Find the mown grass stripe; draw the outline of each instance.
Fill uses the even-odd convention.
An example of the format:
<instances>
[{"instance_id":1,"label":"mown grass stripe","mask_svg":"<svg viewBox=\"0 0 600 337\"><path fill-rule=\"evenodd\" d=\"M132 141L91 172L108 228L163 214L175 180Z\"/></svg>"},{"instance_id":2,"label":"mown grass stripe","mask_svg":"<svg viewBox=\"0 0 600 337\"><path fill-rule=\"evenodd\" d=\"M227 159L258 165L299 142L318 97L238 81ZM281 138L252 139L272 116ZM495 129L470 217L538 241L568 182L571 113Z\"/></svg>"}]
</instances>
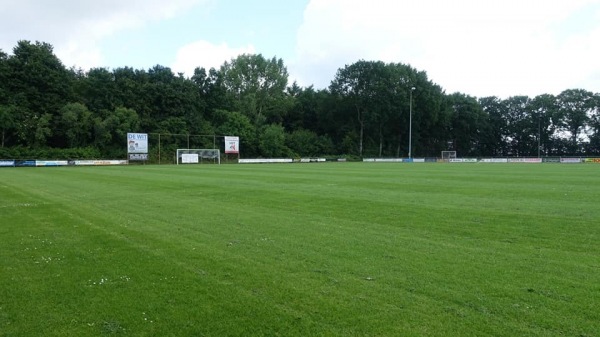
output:
<instances>
[{"instance_id":1,"label":"mown grass stripe","mask_svg":"<svg viewBox=\"0 0 600 337\"><path fill-rule=\"evenodd\" d=\"M297 165L150 166L25 169L0 169L1 256L0 291L0 331L9 335L22 336L109 335L341 335L426 335L435 336L592 335L597 331L600 275L597 219L600 178L594 165L423 165L333 163Z\"/></svg>"}]
</instances>

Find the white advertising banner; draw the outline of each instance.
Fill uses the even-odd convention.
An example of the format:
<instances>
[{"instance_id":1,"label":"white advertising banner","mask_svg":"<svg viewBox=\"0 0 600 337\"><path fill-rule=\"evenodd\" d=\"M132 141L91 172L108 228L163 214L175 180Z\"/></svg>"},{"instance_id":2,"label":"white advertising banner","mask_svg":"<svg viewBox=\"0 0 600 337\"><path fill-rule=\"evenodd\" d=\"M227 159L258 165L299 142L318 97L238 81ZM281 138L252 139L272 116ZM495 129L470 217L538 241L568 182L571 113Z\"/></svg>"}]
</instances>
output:
<instances>
[{"instance_id":1,"label":"white advertising banner","mask_svg":"<svg viewBox=\"0 0 600 337\"><path fill-rule=\"evenodd\" d=\"M481 159L480 162L485 163L507 163L508 161L508 159L506 158L483 158L485 159Z\"/></svg>"},{"instance_id":2,"label":"white advertising banner","mask_svg":"<svg viewBox=\"0 0 600 337\"><path fill-rule=\"evenodd\" d=\"M262 159L258 158L260 159L239 159L238 163L243 164L263 163L293 163L293 159L284 159L286 158L280 159Z\"/></svg>"},{"instance_id":3,"label":"white advertising banner","mask_svg":"<svg viewBox=\"0 0 600 337\"><path fill-rule=\"evenodd\" d=\"M128 164L127 160L77 160L72 163L77 166L96 166L115 165L124 165Z\"/></svg>"},{"instance_id":4,"label":"white advertising banner","mask_svg":"<svg viewBox=\"0 0 600 337\"><path fill-rule=\"evenodd\" d=\"M145 133L127 133L127 147L128 153L148 153L148 135Z\"/></svg>"},{"instance_id":5,"label":"white advertising banner","mask_svg":"<svg viewBox=\"0 0 600 337\"><path fill-rule=\"evenodd\" d=\"M13 160L0 160L0 167L10 167L15 166L15 161Z\"/></svg>"},{"instance_id":6,"label":"white advertising banner","mask_svg":"<svg viewBox=\"0 0 600 337\"><path fill-rule=\"evenodd\" d=\"M36 166L40 167L41 166L66 166L68 165L68 161L67 160L55 161L46 161L36 160Z\"/></svg>"},{"instance_id":7,"label":"white advertising banner","mask_svg":"<svg viewBox=\"0 0 600 337\"><path fill-rule=\"evenodd\" d=\"M448 160L450 161L448 162L453 163L476 163L478 162L476 158L452 158Z\"/></svg>"},{"instance_id":8,"label":"white advertising banner","mask_svg":"<svg viewBox=\"0 0 600 337\"><path fill-rule=\"evenodd\" d=\"M183 153L185 154L181 154L181 162L184 163L199 163L199 157L197 153L193 153L187 154Z\"/></svg>"},{"instance_id":9,"label":"white advertising banner","mask_svg":"<svg viewBox=\"0 0 600 337\"><path fill-rule=\"evenodd\" d=\"M225 136L225 152L226 154L231 153L239 153L239 137L235 136Z\"/></svg>"},{"instance_id":10,"label":"white advertising banner","mask_svg":"<svg viewBox=\"0 0 600 337\"><path fill-rule=\"evenodd\" d=\"M542 159L540 158L509 158L508 162L513 163L542 163Z\"/></svg>"}]
</instances>

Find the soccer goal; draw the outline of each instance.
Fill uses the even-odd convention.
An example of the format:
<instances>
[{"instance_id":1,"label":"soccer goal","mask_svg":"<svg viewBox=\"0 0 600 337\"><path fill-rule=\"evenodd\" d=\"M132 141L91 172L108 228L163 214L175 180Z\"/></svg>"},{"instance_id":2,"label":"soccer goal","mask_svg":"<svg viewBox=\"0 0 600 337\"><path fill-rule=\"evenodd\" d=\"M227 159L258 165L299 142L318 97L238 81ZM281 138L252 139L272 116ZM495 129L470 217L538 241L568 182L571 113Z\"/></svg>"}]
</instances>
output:
<instances>
[{"instance_id":1,"label":"soccer goal","mask_svg":"<svg viewBox=\"0 0 600 337\"><path fill-rule=\"evenodd\" d=\"M451 159L456 159L456 151L443 151L442 150L441 155L442 160L447 161L448 161Z\"/></svg>"},{"instance_id":2,"label":"soccer goal","mask_svg":"<svg viewBox=\"0 0 600 337\"><path fill-rule=\"evenodd\" d=\"M176 157L177 165L182 164L192 164L211 163L220 164L220 149L177 149Z\"/></svg>"}]
</instances>

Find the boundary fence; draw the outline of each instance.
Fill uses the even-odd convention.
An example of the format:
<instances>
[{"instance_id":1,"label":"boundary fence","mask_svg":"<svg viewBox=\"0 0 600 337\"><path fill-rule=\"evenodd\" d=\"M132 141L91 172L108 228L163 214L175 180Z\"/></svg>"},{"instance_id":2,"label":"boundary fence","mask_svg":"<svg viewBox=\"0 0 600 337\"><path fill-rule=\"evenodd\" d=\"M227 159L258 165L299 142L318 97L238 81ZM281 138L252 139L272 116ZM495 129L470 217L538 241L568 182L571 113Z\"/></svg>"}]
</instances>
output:
<instances>
[{"instance_id":1,"label":"boundary fence","mask_svg":"<svg viewBox=\"0 0 600 337\"><path fill-rule=\"evenodd\" d=\"M367 158L363 159L363 162L388 162L411 163L489 163L600 163L600 158L592 157L557 157L531 158L521 157L519 158L454 158L450 159L430 158Z\"/></svg>"},{"instance_id":2,"label":"boundary fence","mask_svg":"<svg viewBox=\"0 0 600 337\"><path fill-rule=\"evenodd\" d=\"M552 163L573 164L590 163L600 164L600 158L596 157L558 157L536 158L524 158L454 158L450 159L430 158L364 158L361 162L380 163L489 163L493 164L506 163L518 163L531 164ZM73 166L95 166L118 165L128 165L128 160L24 160L0 159L0 167L38 167ZM347 162L344 158L331 159L319 158L252 158L250 159L239 159L236 163L243 164L282 163L309 163L334 162Z\"/></svg>"}]
</instances>

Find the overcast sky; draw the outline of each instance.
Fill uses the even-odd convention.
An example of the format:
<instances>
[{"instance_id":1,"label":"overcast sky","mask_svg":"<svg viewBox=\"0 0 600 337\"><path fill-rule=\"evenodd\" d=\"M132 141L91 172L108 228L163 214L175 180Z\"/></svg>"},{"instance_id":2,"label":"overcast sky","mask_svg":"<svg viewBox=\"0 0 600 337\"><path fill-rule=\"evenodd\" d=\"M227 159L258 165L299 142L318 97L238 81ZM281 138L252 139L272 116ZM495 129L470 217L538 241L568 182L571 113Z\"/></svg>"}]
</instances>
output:
<instances>
[{"instance_id":1,"label":"overcast sky","mask_svg":"<svg viewBox=\"0 0 600 337\"><path fill-rule=\"evenodd\" d=\"M327 87L338 69L362 59L404 63L427 72L429 78L450 93L458 91L476 97L557 94L566 89L582 88L596 93L600 92L600 0L252 0L0 0L0 49L10 55L18 40L43 41L53 45L56 54L66 66L87 69L94 67L116 68L126 66L143 69L159 64L190 75L195 67L216 68L240 53L260 53L269 58L275 56L283 59L293 80L304 86Z\"/></svg>"}]
</instances>

